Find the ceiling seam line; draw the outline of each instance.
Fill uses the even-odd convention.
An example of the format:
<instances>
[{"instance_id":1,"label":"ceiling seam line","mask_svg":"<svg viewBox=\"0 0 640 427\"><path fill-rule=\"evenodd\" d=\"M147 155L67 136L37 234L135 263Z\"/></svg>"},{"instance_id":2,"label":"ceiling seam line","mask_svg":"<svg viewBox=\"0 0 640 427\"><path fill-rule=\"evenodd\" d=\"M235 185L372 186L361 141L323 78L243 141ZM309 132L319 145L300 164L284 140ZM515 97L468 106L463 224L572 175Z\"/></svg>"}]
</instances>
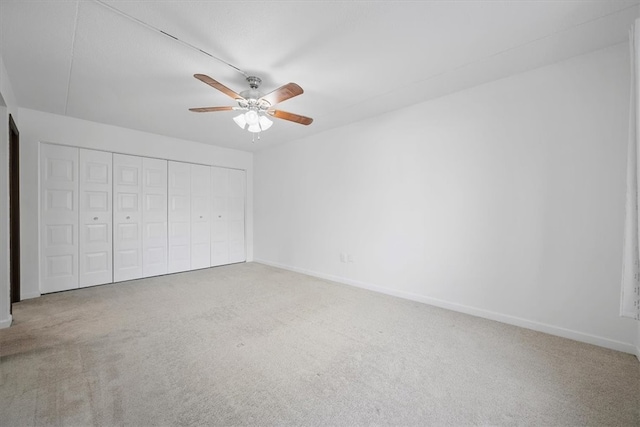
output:
<instances>
[{"instance_id":1,"label":"ceiling seam line","mask_svg":"<svg viewBox=\"0 0 640 427\"><path fill-rule=\"evenodd\" d=\"M93 0L98 4L138 24L155 31L191 49L199 52L228 66L247 77L249 77L246 72L230 63L216 56L185 41L150 24L124 12L117 8L108 4L101 0Z\"/></svg>"},{"instance_id":2,"label":"ceiling seam line","mask_svg":"<svg viewBox=\"0 0 640 427\"><path fill-rule=\"evenodd\" d=\"M71 56L68 75L67 83L67 87L65 100L65 104L64 115L66 116L68 111L69 99L70 88L72 72L74 61L75 43L77 34L78 26L79 14L80 0L77 0L76 5L76 12L75 16L73 34L71 44Z\"/></svg>"}]
</instances>

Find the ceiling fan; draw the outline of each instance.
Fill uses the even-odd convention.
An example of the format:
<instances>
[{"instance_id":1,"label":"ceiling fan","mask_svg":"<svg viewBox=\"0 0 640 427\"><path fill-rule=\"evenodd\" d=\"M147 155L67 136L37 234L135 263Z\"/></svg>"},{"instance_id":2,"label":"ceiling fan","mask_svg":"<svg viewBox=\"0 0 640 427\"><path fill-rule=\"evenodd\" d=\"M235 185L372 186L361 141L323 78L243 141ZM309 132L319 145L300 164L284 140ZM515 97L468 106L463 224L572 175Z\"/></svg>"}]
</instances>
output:
<instances>
[{"instance_id":1,"label":"ceiling fan","mask_svg":"<svg viewBox=\"0 0 640 427\"><path fill-rule=\"evenodd\" d=\"M260 132L268 129L273 122L266 117L268 115L273 117L290 121L304 125L310 125L314 119L272 108L277 104L302 94L303 90L300 86L294 83L288 83L265 95L258 90L262 79L251 75L246 78L250 88L238 94L212 78L203 74L194 74L195 78L227 95L235 100L239 106L204 107L188 109L194 112L209 112L238 110L246 112L234 117L234 121L242 128L254 133Z\"/></svg>"}]
</instances>

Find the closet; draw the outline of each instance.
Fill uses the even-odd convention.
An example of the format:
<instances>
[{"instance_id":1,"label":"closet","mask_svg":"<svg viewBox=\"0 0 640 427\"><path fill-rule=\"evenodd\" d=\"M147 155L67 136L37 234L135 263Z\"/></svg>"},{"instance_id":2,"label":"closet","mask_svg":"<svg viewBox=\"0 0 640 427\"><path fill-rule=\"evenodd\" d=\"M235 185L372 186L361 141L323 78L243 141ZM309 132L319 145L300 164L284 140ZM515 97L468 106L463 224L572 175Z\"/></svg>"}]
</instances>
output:
<instances>
[{"instance_id":1,"label":"closet","mask_svg":"<svg viewBox=\"0 0 640 427\"><path fill-rule=\"evenodd\" d=\"M42 143L40 149L40 290L45 293L154 276L245 261L245 171Z\"/></svg>"}]
</instances>

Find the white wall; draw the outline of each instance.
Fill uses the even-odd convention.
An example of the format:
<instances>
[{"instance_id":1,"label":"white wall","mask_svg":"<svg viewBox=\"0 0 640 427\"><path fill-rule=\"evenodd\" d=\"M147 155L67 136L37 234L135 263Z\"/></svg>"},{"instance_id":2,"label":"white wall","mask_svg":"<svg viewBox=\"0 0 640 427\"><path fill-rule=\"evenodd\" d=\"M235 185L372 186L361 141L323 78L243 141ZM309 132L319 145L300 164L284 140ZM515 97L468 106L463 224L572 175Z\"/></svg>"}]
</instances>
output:
<instances>
[{"instance_id":1,"label":"white wall","mask_svg":"<svg viewBox=\"0 0 640 427\"><path fill-rule=\"evenodd\" d=\"M247 209L246 228L247 260L251 261L253 257L253 154L246 152L132 130L21 108L20 113L21 160L20 164L21 194L21 264L22 268L21 293L23 299L39 296L38 259L39 232L38 197L38 163L40 142L56 143L106 151L242 169L247 171Z\"/></svg>"},{"instance_id":2,"label":"white wall","mask_svg":"<svg viewBox=\"0 0 640 427\"><path fill-rule=\"evenodd\" d=\"M620 284L629 93L628 45L623 44L504 79L255 153L255 260L412 299L629 352L635 352L637 323L619 317ZM352 254L353 263L341 263L339 253Z\"/></svg>"},{"instance_id":3,"label":"white wall","mask_svg":"<svg viewBox=\"0 0 640 427\"><path fill-rule=\"evenodd\" d=\"M0 55L0 329L11 325L10 304L9 252L10 237L9 232L9 130L8 123L10 113L14 120L19 128L19 121L17 117L17 106L13 92L2 57Z\"/></svg>"}]
</instances>

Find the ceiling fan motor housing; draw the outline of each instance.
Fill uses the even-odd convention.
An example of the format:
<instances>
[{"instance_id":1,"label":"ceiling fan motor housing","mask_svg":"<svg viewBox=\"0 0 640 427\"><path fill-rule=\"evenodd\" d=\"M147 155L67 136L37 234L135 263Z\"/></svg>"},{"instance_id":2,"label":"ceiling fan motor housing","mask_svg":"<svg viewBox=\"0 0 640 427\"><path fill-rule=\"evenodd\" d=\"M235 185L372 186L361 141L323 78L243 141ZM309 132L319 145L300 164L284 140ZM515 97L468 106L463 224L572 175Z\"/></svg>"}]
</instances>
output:
<instances>
[{"instance_id":1,"label":"ceiling fan motor housing","mask_svg":"<svg viewBox=\"0 0 640 427\"><path fill-rule=\"evenodd\" d=\"M260 86L261 82L261 79L255 76L248 76L246 79L252 89L256 89Z\"/></svg>"}]
</instances>

